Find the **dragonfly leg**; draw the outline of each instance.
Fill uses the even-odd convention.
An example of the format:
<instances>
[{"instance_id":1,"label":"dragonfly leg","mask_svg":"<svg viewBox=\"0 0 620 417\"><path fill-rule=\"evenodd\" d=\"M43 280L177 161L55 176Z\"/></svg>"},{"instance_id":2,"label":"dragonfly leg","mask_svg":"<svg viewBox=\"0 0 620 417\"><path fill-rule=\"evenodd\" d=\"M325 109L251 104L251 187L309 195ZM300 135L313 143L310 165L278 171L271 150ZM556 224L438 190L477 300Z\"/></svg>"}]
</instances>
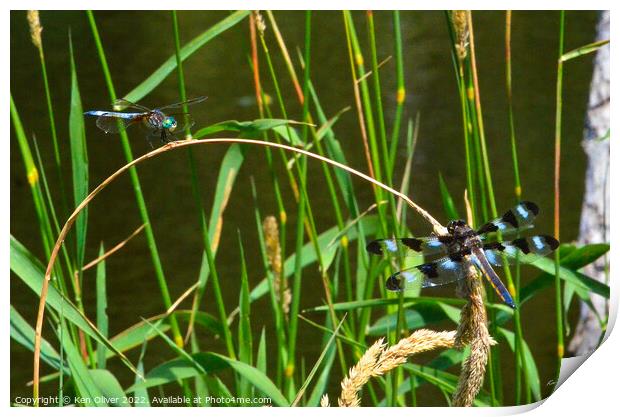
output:
<instances>
[{"instance_id":1,"label":"dragonfly leg","mask_svg":"<svg viewBox=\"0 0 620 417\"><path fill-rule=\"evenodd\" d=\"M164 145L165 144L171 141L167 140L166 129L162 129L161 132L161 141Z\"/></svg>"}]
</instances>

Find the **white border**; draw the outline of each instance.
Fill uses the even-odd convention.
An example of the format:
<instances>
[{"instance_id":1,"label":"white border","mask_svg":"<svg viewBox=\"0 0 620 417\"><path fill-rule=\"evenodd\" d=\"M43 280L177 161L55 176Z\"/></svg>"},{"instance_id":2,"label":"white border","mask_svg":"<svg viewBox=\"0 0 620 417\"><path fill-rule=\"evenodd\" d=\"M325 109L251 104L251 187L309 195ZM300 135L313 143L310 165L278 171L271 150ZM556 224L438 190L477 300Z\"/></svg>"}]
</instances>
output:
<instances>
[{"instance_id":1,"label":"white border","mask_svg":"<svg viewBox=\"0 0 620 417\"><path fill-rule=\"evenodd\" d=\"M544 416L552 414L564 416L578 415L583 416L608 415L615 402L620 371L620 335L608 331L608 339L566 382L539 407L532 405L523 407L455 409L444 408L388 409L389 415L468 415L483 416L516 414L530 410L532 416ZM498 3L486 1L466 2L444 1L423 2L400 1L332 1L316 0L311 2L257 1L195 2L178 0L172 3L158 0L135 0L131 2L114 0L77 2L65 1L18 1L11 0L4 3L8 10L4 18L3 45L5 56L9 56L10 26L8 9L72 9L89 7L103 9L169 9L172 4L180 10L201 8L216 9L284 9L288 10L312 8L337 10L342 9L453 9L460 8L483 9L556 9L559 3L555 1L538 1L524 0ZM2 205L0 229L5 237L5 250L0 258L0 267L6 274L9 270L8 254L9 204ZM593 9L614 9L611 1L593 1L583 2L565 0L560 3L566 10ZM46 408L35 412L48 415L89 414L110 415L110 409L56 409ZM250 410L218 408L217 415L240 413L246 411L262 416L291 413L290 409L266 408L254 408ZM115 415L124 414L141 415L168 414L173 410L161 408L135 409L114 410ZM7 278L3 296L5 301L0 309L0 321L8 328L9 295ZM611 331L616 318L618 303L618 285L612 285L612 297L609 326ZM372 408L349 410L332 408L319 410L323 414L339 413L376 414L377 410ZM3 163L0 168L3 172L2 195L9 196L9 163ZM5 158L9 158L9 141L11 124L4 125L5 133L2 143ZM9 336L7 330L2 357L5 369L9 369ZM174 413L180 415L194 415L198 412L208 413L208 410L175 408ZM2 381L5 394L4 405L8 407L9 376L7 371ZM293 412L302 415L314 415L318 410L301 407ZM11 415L18 414L31 415L34 411L30 409L11 408ZM6 95L1 105L6 122L9 112L9 101ZM3 85L9 86L9 66L2 67ZM611 183L615 182L620 168L611 163ZM612 47L611 68L618 68L615 47ZM611 193L612 213L619 208L616 195ZM611 23L612 39L617 39L617 31L612 18ZM618 259L618 248L612 245L611 259ZM611 222L612 242L617 234L615 223ZM612 145L611 158L617 153ZM612 116L612 127L617 124ZM612 96L615 90L612 80Z\"/></svg>"}]
</instances>

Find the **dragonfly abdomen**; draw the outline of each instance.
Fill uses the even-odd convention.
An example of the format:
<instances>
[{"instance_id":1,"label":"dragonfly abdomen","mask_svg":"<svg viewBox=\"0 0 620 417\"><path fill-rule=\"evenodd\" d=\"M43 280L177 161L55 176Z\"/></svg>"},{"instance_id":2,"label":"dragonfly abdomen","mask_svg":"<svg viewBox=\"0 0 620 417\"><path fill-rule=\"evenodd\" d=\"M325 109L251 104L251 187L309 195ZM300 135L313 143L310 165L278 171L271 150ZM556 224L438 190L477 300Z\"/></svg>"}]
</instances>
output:
<instances>
[{"instance_id":1,"label":"dragonfly abdomen","mask_svg":"<svg viewBox=\"0 0 620 417\"><path fill-rule=\"evenodd\" d=\"M83 115L94 116L100 116L117 118L126 119L134 119L138 117L142 116L143 113L126 113L120 112L100 111L86 111Z\"/></svg>"}]
</instances>

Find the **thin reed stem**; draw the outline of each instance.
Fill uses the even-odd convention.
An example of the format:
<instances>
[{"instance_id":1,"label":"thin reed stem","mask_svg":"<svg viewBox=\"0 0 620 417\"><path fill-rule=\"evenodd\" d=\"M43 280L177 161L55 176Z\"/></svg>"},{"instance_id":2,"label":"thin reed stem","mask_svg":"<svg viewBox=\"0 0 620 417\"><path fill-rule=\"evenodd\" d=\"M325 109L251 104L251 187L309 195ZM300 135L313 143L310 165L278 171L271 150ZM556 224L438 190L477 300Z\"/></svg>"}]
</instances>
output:
<instances>
[{"instance_id":1,"label":"thin reed stem","mask_svg":"<svg viewBox=\"0 0 620 417\"><path fill-rule=\"evenodd\" d=\"M554 169L554 236L556 240L560 241L560 173L561 151L562 127L562 97L563 75L563 63L562 56L564 52L565 12L563 9L560 13L559 44L556 91L556 103ZM560 255L559 251L555 251L555 278L554 282L555 294L556 329L557 341L557 375L559 373L564 352L563 304L561 282L559 274Z\"/></svg>"}]
</instances>

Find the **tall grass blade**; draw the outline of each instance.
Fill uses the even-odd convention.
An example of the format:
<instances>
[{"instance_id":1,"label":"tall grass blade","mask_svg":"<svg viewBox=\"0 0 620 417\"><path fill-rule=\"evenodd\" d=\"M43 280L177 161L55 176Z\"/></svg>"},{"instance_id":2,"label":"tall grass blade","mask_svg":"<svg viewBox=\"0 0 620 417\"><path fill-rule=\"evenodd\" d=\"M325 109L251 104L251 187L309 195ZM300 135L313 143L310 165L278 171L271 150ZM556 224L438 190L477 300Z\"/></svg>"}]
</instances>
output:
<instances>
[{"instance_id":1,"label":"tall grass blade","mask_svg":"<svg viewBox=\"0 0 620 417\"><path fill-rule=\"evenodd\" d=\"M448 219L458 219L462 218L459 215L447 185L440 171L439 173L439 180L440 192L444 209Z\"/></svg>"},{"instance_id":2,"label":"tall grass blade","mask_svg":"<svg viewBox=\"0 0 620 417\"><path fill-rule=\"evenodd\" d=\"M97 264L96 271L96 317L97 327L103 336L107 338L108 336L108 326L107 303L106 263L103 261ZM97 342L97 367L100 369L106 369L106 360L107 350L104 344ZM105 253L103 245L101 243L99 253L101 257Z\"/></svg>"},{"instance_id":3,"label":"tall grass blade","mask_svg":"<svg viewBox=\"0 0 620 417\"><path fill-rule=\"evenodd\" d=\"M298 405L308 386L312 380L317 371L318 371L319 367L336 337L340 328L344 322L346 318L346 314L334 330L332 335L327 342L324 348L312 369L302 384L294 400L290 406L294 406Z\"/></svg>"},{"instance_id":4,"label":"tall grass blade","mask_svg":"<svg viewBox=\"0 0 620 417\"><path fill-rule=\"evenodd\" d=\"M39 173L37 169L16 106L11 95L10 107L12 120L26 172L26 177L32 193L34 205L39 223L44 250L47 257L51 252L53 236L50 222L45 207L39 180Z\"/></svg>"},{"instance_id":5,"label":"tall grass blade","mask_svg":"<svg viewBox=\"0 0 620 417\"><path fill-rule=\"evenodd\" d=\"M267 374L267 361L266 334L264 326L261 331L261 335L259 341L256 360L256 367L261 373Z\"/></svg>"},{"instance_id":6,"label":"tall grass blade","mask_svg":"<svg viewBox=\"0 0 620 417\"><path fill-rule=\"evenodd\" d=\"M182 61L188 58L210 41L238 23L248 16L251 11L243 10L233 13L211 27L193 39L181 48L180 55ZM130 92L123 97L130 101L138 102L152 91L163 82L168 75L177 68L177 63L175 55L172 55L154 72Z\"/></svg>"},{"instance_id":7,"label":"tall grass blade","mask_svg":"<svg viewBox=\"0 0 620 417\"><path fill-rule=\"evenodd\" d=\"M111 406L129 407L130 403L123 390L119 382L113 374L108 369L91 369L89 372L93 380L101 393L102 397L97 400Z\"/></svg>"},{"instance_id":8,"label":"tall grass blade","mask_svg":"<svg viewBox=\"0 0 620 417\"><path fill-rule=\"evenodd\" d=\"M600 48L610 42L609 40L600 40L602 41L597 41L583 46L575 49L563 54L560 59L563 63L564 62L589 54L595 52Z\"/></svg>"},{"instance_id":9,"label":"tall grass blade","mask_svg":"<svg viewBox=\"0 0 620 417\"><path fill-rule=\"evenodd\" d=\"M35 330L19 313L11 304L10 309L10 337L15 341L34 353L34 346ZM61 367L61 359L59 354L56 350L46 339L42 339L41 346L41 359L54 369L59 370ZM64 372L69 376L69 370L65 363Z\"/></svg>"},{"instance_id":10,"label":"tall grass blade","mask_svg":"<svg viewBox=\"0 0 620 417\"><path fill-rule=\"evenodd\" d=\"M528 384L535 401L541 401L541 386L540 379L534 358L528 345L524 339L517 339L521 344L520 348L523 353L525 361L523 365L526 370L526 374L528 378ZM515 350L515 333L512 332L502 327L498 328L499 332L506 340L513 351Z\"/></svg>"},{"instance_id":11,"label":"tall grass blade","mask_svg":"<svg viewBox=\"0 0 620 417\"><path fill-rule=\"evenodd\" d=\"M67 362L71 371L71 378L73 385L83 404L100 407L107 405L101 401L103 394L97 385L90 371L83 362L80 352L68 335L70 334L69 330L64 321L61 321L61 331L64 337L59 337L67 358Z\"/></svg>"},{"instance_id":12,"label":"tall grass blade","mask_svg":"<svg viewBox=\"0 0 620 417\"><path fill-rule=\"evenodd\" d=\"M248 277L244 251L240 232L238 237L239 245L239 253L241 265L241 284L239 300L240 313L239 316L238 337L239 341L239 361L252 365L253 348L252 345L252 336L250 322L250 311L249 290ZM250 396L249 386L246 381L242 379L239 385L239 393L244 396Z\"/></svg>"},{"instance_id":13,"label":"tall grass blade","mask_svg":"<svg viewBox=\"0 0 620 417\"><path fill-rule=\"evenodd\" d=\"M67 202L64 184L61 169L61 155L59 146L53 106L50 87L47 72L47 68L42 37L43 28L39 18L39 12L35 10L29 10L27 14L33 43L39 52L39 56L44 89L46 98L46 102L50 128L51 137L54 151L54 159L57 177L59 182L60 190L60 195L63 211L67 212Z\"/></svg>"},{"instance_id":14,"label":"tall grass blade","mask_svg":"<svg viewBox=\"0 0 620 417\"><path fill-rule=\"evenodd\" d=\"M83 110L81 101L72 43L71 35L69 35L69 43L71 70L71 95L69 121L69 137L70 141L74 205L78 206L81 201L88 195L89 189L88 157L84 124ZM76 266L78 271L81 271L84 261L86 242L88 215L87 207L78 217L75 224L76 244Z\"/></svg>"},{"instance_id":15,"label":"tall grass blade","mask_svg":"<svg viewBox=\"0 0 620 417\"><path fill-rule=\"evenodd\" d=\"M57 311L62 311L64 317L97 341L103 343L108 349L113 350L132 371L136 372L135 368L127 358L111 344L111 342L100 333L94 324L89 321L80 310L76 307L52 286L50 286L46 304ZM44 267L25 247L11 235L10 244L10 266L12 271L28 286L39 296L43 284L44 274Z\"/></svg>"},{"instance_id":16,"label":"tall grass blade","mask_svg":"<svg viewBox=\"0 0 620 417\"><path fill-rule=\"evenodd\" d=\"M256 388L261 391L273 400L276 406L288 406L289 402L286 399L267 376L256 368L244 363L216 353L210 352L199 352L201 353L192 354L190 358L180 358L169 361L155 367L147 373L145 381L133 385L126 390L126 392L132 392L138 389L153 387L188 378L206 374L210 375L228 369L232 369L241 376L249 381Z\"/></svg>"},{"instance_id":17,"label":"tall grass blade","mask_svg":"<svg viewBox=\"0 0 620 417\"><path fill-rule=\"evenodd\" d=\"M562 57L564 53L565 13L562 9L560 12L558 60L557 67L556 94L555 143L554 180L554 236L556 240L560 241L560 172L561 150L562 128L562 112L563 64ZM555 251L555 278L554 282L555 296L556 330L557 342L556 375L559 376L562 359L564 355L564 326L562 310L562 293L560 273L560 265L559 252Z\"/></svg>"}]
</instances>

